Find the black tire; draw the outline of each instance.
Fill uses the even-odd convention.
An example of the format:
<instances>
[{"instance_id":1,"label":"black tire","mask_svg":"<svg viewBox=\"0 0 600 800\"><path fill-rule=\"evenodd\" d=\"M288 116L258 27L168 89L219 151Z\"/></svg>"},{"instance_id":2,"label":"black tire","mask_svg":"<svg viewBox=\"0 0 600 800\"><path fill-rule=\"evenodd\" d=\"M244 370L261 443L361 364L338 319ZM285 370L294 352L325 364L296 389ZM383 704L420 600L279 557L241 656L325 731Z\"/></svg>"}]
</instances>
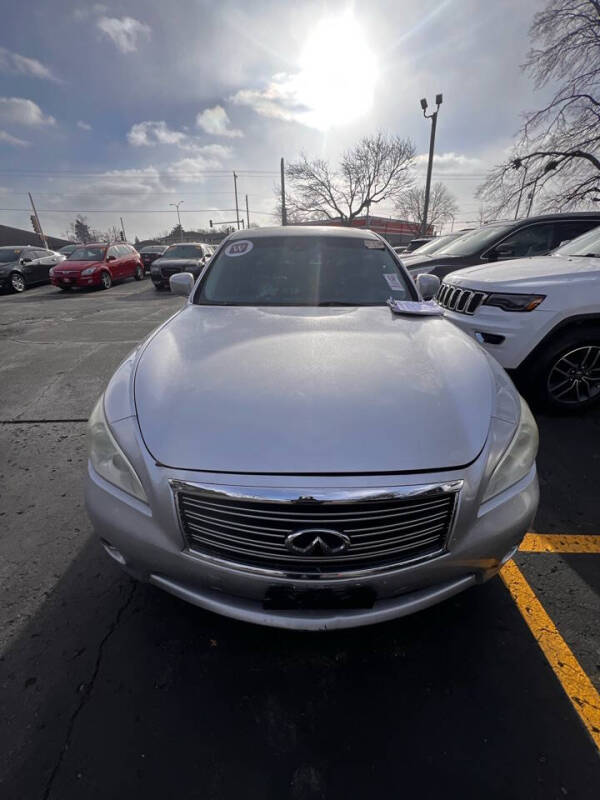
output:
<instances>
[{"instance_id":1,"label":"black tire","mask_svg":"<svg viewBox=\"0 0 600 800\"><path fill-rule=\"evenodd\" d=\"M139 265L138 265L135 272L134 277L135 281L140 281L145 277L145 273L143 267Z\"/></svg>"},{"instance_id":2,"label":"black tire","mask_svg":"<svg viewBox=\"0 0 600 800\"><path fill-rule=\"evenodd\" d=\"M15 271L10 274L10 279L11 289L13 293L20 293L24 292L27 287L24 276L20 272Z\"/></svg>"},{"instance_id":3,"label":"black tire","mask_svg":"<svg viewBox=\"0 0 600 800\"><path fill-rule=\"evenodd\" d=\"M524 379L534 405L551 412L566 414L580 413L600 401L600 326L573 329L550 341L547 346L537 353L521 373L525 373Z\"/></svg>"},{"instance_id":4,"label":"black tire","mask_svg":"<svg viewBox=\"0 0 600 800\"><path fill-rule=\"evenodd\" d=\"M59 289L64 292L66 292L71 291L72 287L73 286L60 286Z\"/></svg>"},{"instance_id":5,"label":"black tire","mask_svg":"<svg viewBox=\"0 0 600 800\"><path fill-rule=\"evenodd\" d=\"M101 282L100 287L104 290L111 288L112 284L112 279L110 273L104 270L101 274Z\"/></svg>"}]
</instances>

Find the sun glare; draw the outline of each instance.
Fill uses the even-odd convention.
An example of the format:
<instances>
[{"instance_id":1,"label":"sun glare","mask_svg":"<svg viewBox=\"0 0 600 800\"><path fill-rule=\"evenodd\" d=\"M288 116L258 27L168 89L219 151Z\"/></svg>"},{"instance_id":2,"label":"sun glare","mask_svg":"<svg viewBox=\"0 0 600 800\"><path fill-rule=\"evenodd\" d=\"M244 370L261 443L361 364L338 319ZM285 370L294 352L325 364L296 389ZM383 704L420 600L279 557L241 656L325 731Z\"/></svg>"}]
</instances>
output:
<instances>
[{"instance_id":1,"label":"sun glare","mask_svg":"<svg viewBox=\"0 0 600 800\"><path fill-rule=\"evenodd\" d=\"M315 127L324 129L348 123L367 113L372 108L377 68L376 59L368 45L363 30L350 11L341 15L322 19L311 33L301 54L300 71L296 78L296 96L305 109L306 121Z\"/></svg>"}]
</instances>

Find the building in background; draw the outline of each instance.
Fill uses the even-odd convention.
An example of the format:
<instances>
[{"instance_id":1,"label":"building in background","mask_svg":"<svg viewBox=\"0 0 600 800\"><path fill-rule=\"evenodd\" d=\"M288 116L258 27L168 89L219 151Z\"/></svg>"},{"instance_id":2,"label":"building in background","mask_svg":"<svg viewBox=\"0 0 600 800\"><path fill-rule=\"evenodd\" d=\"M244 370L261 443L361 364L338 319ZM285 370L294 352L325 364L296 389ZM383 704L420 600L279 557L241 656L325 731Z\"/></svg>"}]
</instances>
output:
<instances>
[{"instance_id":1,"label":"building in background","mask_svg":"<svg viewBox=\"0 0 600 800\"><path fill-rule=\"evenodd\" d=\"M368 229L380 234L393 246L407 244L414 238L420 235L420 223L388 217L369 215L354 218L349 227ZM342 225L339 219L322 220L302 224L334 226ZM429 224L426 235L433 236L434 228Z\"/></svg>"},{"instance_id":2,"label":"building in background","mask_svg":"<svg viewBox=\"0 0 600 800\"><path fill-rule=\"evenodd\" d=\"M43 247L43 242L38 234L30 230L26 230L3 225L0 225L0 246L15 246L26 245ZM66 239L50 236L46 236L48 247L55 250L71 243Z\"/></svg>"}]
</instances>

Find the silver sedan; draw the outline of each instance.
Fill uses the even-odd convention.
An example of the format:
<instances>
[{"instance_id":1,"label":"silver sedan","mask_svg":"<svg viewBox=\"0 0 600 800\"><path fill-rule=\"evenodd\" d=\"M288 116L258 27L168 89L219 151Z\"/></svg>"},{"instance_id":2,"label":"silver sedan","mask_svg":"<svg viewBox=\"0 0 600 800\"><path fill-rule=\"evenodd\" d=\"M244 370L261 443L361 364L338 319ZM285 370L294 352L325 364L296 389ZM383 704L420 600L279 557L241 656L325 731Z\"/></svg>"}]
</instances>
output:
<instances>
[{"instance_id":1,"label":"silver sedan","mask_svg":"<svg viewBox=\"0 0 600 800\"><path fill-rule=\"evenodd\" d=\"M492 577L513 554L536 513L539 493L536 472L537 428L528 408L501 367L478 344L438 314L429 302L439 281L423 275L415 285L390 247L374 233L344 228L288 227L235 233L223 243L196 283L186 272L170 279L173 290L188 296L188 302L120 365L91 414L86 500L90 516L106 552L129 573L205 609L259 624L311 630L350 627L387 620L420 610Z\"/></svg>"}]
</instances>

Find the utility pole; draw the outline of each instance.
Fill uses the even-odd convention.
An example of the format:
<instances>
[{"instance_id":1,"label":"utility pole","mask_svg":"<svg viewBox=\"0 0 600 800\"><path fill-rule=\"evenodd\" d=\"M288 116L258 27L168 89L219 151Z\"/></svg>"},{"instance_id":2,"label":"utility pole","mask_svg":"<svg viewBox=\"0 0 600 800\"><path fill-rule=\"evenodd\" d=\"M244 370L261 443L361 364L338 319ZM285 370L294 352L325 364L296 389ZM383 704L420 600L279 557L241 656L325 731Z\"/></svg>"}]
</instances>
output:
<instances>
[{"instance_id":1,"label":"utility pole","mask_svg":"<svg viewBox=\"0 0 600 800\"><path fill-rule=\"evenodd\" d=\"M178 220L180 236L180 241L183 242L183 229L182 229L180 216L179 207L179 206L185 201L181 200L176 203L171 203L168 205L175 207L176 209Z\"/></svg>"},{"instance_id":2,"label":"utility pole","mask_svg":"<svg viewBox=\"0 0 600 800\"><path fill-rule=\"evenodd\" d=\"M281 184L281 223L283 226L287 225L287 211L286 207L285 184L285 171L284 158L282 157L280 162Z\"/></svg>"},{"instance_id":3,"label":"utility pole","mask_svg":"<svg viewBox=\"0 0 600 800\"><path fill-rule=\"evenodd\" d=\"M249 209L248 200L248 196L246 193L245 198L246 212L247 226L248 230L250 227Z\"/></svg>"},{"instance_id":4,"label":"utility pole","mask_svg":"<svg viewBox=\"0 0 600 800\"><path fill-rule=\"evenodd\" d=\"M121 228L123 239L123 241L126 241L126 235L123 220L122 216L121 218L120 216Z\"/></svg>"},{"instance_id":5,"label":"utility pole","mask_svg":"<svg viewBox=\"0 0 600 800\"><path fill-rule=\"evenodd\" d=\"M434 152L436 127L437 125L437 118L440 106L443 101L443 96L440 92L435 98L436 106L436 110L428 115L426 112L428 105L426 98L421 99L420 104L425 118L431 119L431 128L429 154L426 183L423 216L421 235L426 235L430 193L431 180Z\"/></svg>"},{"instance_id":6,"label":"utility pole","mask_svg":"<svg viewBox=\"0 0 600 800\"><path fill-rule=\"evenodd\" d=\"M237 180L237 176L234 170L233 175L234 183L235 203L236 213L237 229L240 230L240 223L239 208L238 201Z\"/></svg>"},{"instance_id":7,"label":"utility pole","mask_svg":"<svg viewBox=\"0 0 600 800\"><path fill-rule=\"evenodd\" d=\"M39 217L37 213L31 193L28 193L31 205L37 225L37 231L42 241L44 248L48 249L47 241L43 231Z\"/></svg>"}]
</instances>

